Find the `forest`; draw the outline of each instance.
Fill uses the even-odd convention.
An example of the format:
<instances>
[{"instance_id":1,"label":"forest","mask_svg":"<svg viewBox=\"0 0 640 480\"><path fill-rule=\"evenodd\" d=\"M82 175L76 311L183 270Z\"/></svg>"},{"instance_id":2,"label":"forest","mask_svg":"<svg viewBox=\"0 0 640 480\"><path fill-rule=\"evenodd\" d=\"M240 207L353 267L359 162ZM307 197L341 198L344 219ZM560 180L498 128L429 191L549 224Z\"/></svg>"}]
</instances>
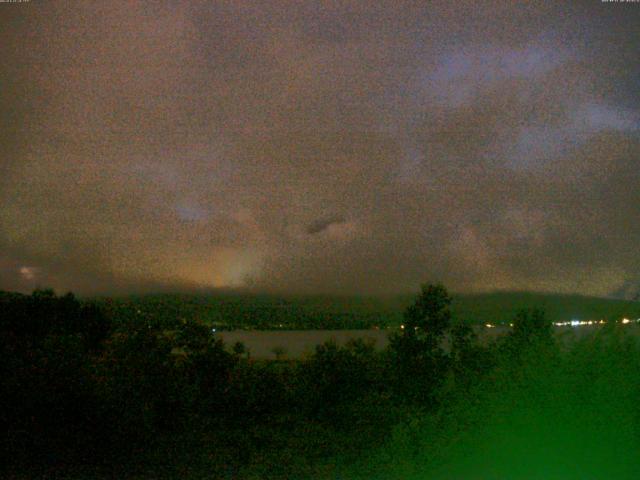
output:
<instances>
[{"instance_id":1,"label":"forest","mask_svg":"<svg viewBox=\"0 0 640 480\"><path fill-rule=\"evenodd\" d=\"M1 428L4 433L0 461L3 478L79 478L350 479L459 479L640 478L640 415L640 351L637 336L628 334L627 326L610 323L571 343L559 342L547 315L540 309L521 310L512 317L513 329L489 344L479 343L470 326L451 313L452 298L444 286L427 284L402 313L405 329L390 334L389 346L382 351L359 339L343 346L327 341L304 359L257 360L249 356L241 344L226 347L204 323L176 315L173 322L128 316L120 319L98 302L81 301L72 294L59 296L50 290L36 290L30 295L0 294Z\"/></svg>"}]
</instances>

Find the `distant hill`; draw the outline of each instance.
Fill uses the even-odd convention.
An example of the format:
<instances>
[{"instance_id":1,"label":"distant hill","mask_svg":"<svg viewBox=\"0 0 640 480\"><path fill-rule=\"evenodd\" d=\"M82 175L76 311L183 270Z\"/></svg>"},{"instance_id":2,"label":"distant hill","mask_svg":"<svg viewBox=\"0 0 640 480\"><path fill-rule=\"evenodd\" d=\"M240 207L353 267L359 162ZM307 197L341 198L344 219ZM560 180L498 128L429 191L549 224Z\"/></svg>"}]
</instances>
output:
<instances>
[{"instance_id":1,"label":"distant hill","mask_svg":"<svg viewBox=\"0 0 640 480\"><path fill-rule=\"evenodd\" d=\"M615 298L629 300L640 301L640 285L638 282L626 281L622 286L615 290L611 292L610 297Z\"/></svg>"},{"instance_id":2,"label":"distant hill","mask_svg":"<svg viewBox=\"0 0 640 480\"><path fill-rule=\"evenodd\" d=\"M18 299L26 297L23 294L15 292L9 292L0 290L0 305L14 301Z\"/></svg>"},{"instance_id":3,"label":"distant hill","mask_svg":"<svg viewBox=\"0 0 640 480\"><path fill-rule=\"evenodd\" d=\"M380 297L350 296L292 296L229 294L157 294L100 299L112 313L115 318L138 318L142 321L158 321L169 324L185 319L197 319L221 328L280 329L353 329L394 326L402 324L402 312L413 301L414 295ZM551 321L618 319L623 317L640 318L640 302L616 299L584 296L520 292L497 292L493 293L454 295L452 310L455 317L471 324L508 324L519 309L538 307L544 309Z\"/></svg>"},{"instance_id":4,"label":"distant hill","mask_svg":"<svg viewBox=\"0 0 640 480\"><path fill-rule=\"evenodd\" d=\"M486 323L508 323L517 311L524 308L538 307L544 309L548 317L555 322L575 319L588 320L616 320L624 317L635 318L640 318L640 302L616 299L576 295L550 294L526 292L498 292L492 293L469 295L460 295L455 297L453 309L458 318L469 322Z\"/></svg>"}]
</instances>

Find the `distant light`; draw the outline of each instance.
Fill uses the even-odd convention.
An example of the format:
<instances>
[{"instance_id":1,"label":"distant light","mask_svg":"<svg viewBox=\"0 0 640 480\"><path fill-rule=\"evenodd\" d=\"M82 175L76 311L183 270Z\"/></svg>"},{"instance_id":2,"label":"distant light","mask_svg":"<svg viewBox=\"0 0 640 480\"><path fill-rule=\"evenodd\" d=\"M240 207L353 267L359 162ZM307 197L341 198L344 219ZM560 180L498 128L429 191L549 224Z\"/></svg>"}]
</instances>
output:
<instances>
[{"instance_id":1,"label":"distant light","mask_svg":"<svg viewBox=\"0 0 640 480\"><path fill-rule=\"evenodd\" d=\"M623 318L622 321L623 324L627 324L631 322L630 321L628 318Z\"/></svg>"},{"instance_id":2,"label":"distant light","mask_svg":"<svg viewBox=\"0 0 640 480\"><path fill-rule=\"evenodd\" d=\"M581 322L578 320L572 320L570 323L571 326L573 327L581 325Z\"/></svg>"},{"instance_id":3,"label":"distant light","mask_svg":"<svg viewBox=\"0 0 640 480\"><path fill-rule=\"evenodd\" d=\"M510 323L509 326L512 327L515 325L512 323Z\"/></svg>"},{"instance_id":4,"label":"distant light","mask_svg":"<svg viewBox=\"0 0 640 480\"><path fill-rule=\"evenodd\" d=\"M37 275L38 271L38 269L34 267L24 266L19 269L20 276L21 275L24 280L31 281L35 279Z\"/></svg>"},{"instance_id":5,"label":"distant light","mask_svg":"<svg viewBox=\"0 0 640 480\"><path fill-rule=\"evenodd\" d=\"M212 333L215 333L217 331L215 330L217 329L213 328L211 329Z\"/></svg>"},{"instance_id":6,"label":"distant light","mask_svg":"<svg viewBox=\"0 0 640 480\"><path fill-rule=\"evenodd\" d=\"M494 328L494 325L493 325L489 323L488 322L485 326L488 328Z\"/></svg>"},{"instance_id":7,"label":"distant light","mask_svg":"<svg viewBox=\"0 0 640 480\"><path fill-rule=\"evenodd\" d=\"M404 330L405 326L403 324L399 327Z\"/></svg>"}]
</instances>

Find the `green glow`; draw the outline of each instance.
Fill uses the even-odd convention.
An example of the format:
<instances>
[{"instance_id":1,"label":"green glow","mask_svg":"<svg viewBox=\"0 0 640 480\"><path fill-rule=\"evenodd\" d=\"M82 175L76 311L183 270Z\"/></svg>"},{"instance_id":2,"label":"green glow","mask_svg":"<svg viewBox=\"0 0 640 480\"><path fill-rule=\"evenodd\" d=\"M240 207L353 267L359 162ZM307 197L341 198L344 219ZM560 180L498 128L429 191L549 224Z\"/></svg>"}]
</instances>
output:
<instances>
[{"instance_id":1,"label":"green glow","mask_svg":"<svg viewBox=\"0 0 640 480\"><path fill-rule=\"evenodd\" d=\"M434 413L419 413L407 424L397 429L388 448L365 467L370 478L382 478L446 480L458 479L465 480L635 479L640 478L640 452L639 446L640 422L637 400L640 396L640 351L637 342L624 335L620 328L612 328L592 338L584 340L561 352L554 347L533 347L517 361L503 359L498 368L475 387L467 391L457 386L452 387L443 406Z\"/></svg>"}]
</instances>

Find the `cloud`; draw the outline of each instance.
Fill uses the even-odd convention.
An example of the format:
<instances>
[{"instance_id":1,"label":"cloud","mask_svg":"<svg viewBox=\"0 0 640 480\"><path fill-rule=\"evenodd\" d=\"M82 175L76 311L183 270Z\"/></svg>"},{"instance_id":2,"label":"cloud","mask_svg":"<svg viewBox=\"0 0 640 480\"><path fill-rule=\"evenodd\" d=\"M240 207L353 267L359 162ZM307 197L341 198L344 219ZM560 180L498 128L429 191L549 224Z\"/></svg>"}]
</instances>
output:
<instances>
[{"instance_id":1,"label":"cloud","mask_svg":"<svg viewBox=\"0 0 640 480\"><path fill-rule=\"evenodd\" d=\"M636 10L591 3L559 7L538 1L524 5L402 1L398 2L282 2L131 3L116 9L103 2L28 5L2 10L0 106L4 128L0 129L0 288L31 289L20 268L33 268L42 284L85 292L233 286L265 290L345 293L409 291L425 280L438 279L457 290L531 288L606 294L637 277L640 197L637 78Z\"/></svg>"},{"instance_id":2,"label":"cloud","mask_svg":"<svg viewBox=\"0 0 640 480\"><path fill-rule=\"evenodd\" d=\"M334 226L338 227L340 224L344 224L346 220L341 216L335 216L317 220L313 222L307 227L306 232L310 235L318 234L323 232Z\"/></svg>"}]
</instances>

